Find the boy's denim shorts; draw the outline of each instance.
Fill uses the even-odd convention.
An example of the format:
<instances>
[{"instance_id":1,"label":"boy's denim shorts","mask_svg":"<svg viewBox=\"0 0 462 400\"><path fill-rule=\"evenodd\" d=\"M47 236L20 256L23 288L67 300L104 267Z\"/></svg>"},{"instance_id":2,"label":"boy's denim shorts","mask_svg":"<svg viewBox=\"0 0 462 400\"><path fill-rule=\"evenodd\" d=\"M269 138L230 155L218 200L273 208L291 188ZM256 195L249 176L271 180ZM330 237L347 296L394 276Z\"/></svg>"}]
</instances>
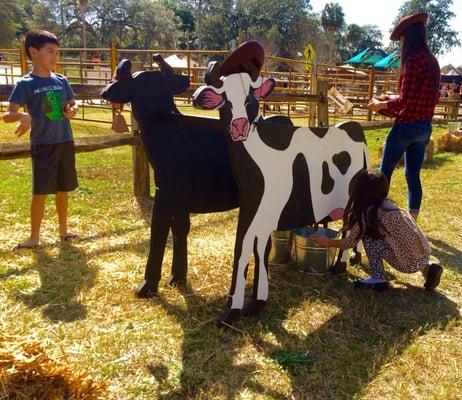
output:
<instances>
[{"instance_id":1,"label":"boy's denim shorts","mask_svg":"<svg viewBox=\"0 0 462 400\"><path fill-rule=\"evenodd\" d=\"M55 194L58 192L66 192L75 190L78 186L77 176L75 166L75 155L74 140L65 142L52 144L37 144L31 146L33 181L33 194Z\"/></svg>"}]
</instances>

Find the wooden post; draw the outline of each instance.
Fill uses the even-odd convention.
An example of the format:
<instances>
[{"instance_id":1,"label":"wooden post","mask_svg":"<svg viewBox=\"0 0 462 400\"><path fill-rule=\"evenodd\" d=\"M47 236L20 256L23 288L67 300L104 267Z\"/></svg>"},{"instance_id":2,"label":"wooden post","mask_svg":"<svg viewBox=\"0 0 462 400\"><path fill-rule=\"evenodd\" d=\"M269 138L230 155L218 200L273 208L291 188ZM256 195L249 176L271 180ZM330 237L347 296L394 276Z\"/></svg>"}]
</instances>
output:
<instances>
[{"instance_id":1,"label":"wooden post","mask_svg":"<svg viewBox=\"0 0 462 400\"><path fill-rule=\"evenodd\" d=\"M20 43L20 59L21 75L25 76L28 72L27 61L27 57L24 40L21 40Z\"/></svg>"},{"instance_id":2,"label":"wooden post","mask_svg":"<svg viewBox=\"0 0 462 400\"><path fill-rule=\"evenodd\" d=\"M135 197L150 197L150 167L142 141L140 137L141 135L138 124L132 113L131 114L131 131L133 135L139 137L137 142L133 147L133 152L132 156L133 162L133 170L134 192ZM142 62L132 62L132 72L142 70Z\"/></svg>"},{"instance_id":3,"label":"wooden post","mask_svg":"<svg viewBox=\"0 0 462 400\"><path fill-rule=\"evenodd\" d=\"M371 70L369 78L369 85L368 98L368 102L371 101L374 93L373 88L374 90L375 76L375 71L373 70ZM369 109L368 108L367 115L367 121L371 121L372 117L372 111Z\"/></svg>"},{"instance_id":4,"label":"wooden post","mask_svg":"<svg viewBox=\"0 0 462 400\"><path fill-rule=\"evenodd\" d=\"M318 56L314 55L312 60L311 71L311 80L310 84L311 88L310 94L317 94L317 73L318 69L317 62L317 57ZM313 105L313 103L309 103L309 117L308 126L315 126L315 120L316 122L315 114L316 106Z\"/></svg>"},{"instance_id":5,"label":"wooden post","mask_svg":"<svg viewBox=\"0 0 462 400\"><path fill-rule=\"evenodd\" d=\"M327 94L328 81L317 81L317 94L320 98L318 105L318 127L329 127L328 101Z\"/></svg>"},{"instance_id":6,"label":"wooden post","mask_svg":"<svg viewBox=\"0 0 462 400\"><path fill-rule=\"evenodd\" d=\"M110 59L111 73L111 77L114 76L115 71L117 67L118 61L117 46L116 41L117 40L113 39L111 44Z\"/></svg>"}]
</instances>

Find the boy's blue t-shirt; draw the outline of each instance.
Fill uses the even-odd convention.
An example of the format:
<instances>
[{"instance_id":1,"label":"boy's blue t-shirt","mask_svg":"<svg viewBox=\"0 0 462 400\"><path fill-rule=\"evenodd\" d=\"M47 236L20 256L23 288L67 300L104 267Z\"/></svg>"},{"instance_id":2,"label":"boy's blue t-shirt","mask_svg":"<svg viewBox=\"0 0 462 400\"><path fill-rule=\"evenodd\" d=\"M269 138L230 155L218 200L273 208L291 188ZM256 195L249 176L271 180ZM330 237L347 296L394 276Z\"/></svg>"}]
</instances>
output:
<instances>
[{"instance_id":1,"label":"boy's blue t-shirt","mask_svg":"<svg viewBox=\"0 0 462 400\"><path fill-rule=\"evenodd\" d=\"M16 84L8 101L21 105L27 105L28 111L32 118L31 126L30 139L32 144L49 144L65 142L73 139L73 137L69 119L62 114L66 103L70 100L74 98L74 94L66 78L62 75L51 73L50 77L46 78L40 77L29 73L21 78Z\"/></svg>"}]
</instances>

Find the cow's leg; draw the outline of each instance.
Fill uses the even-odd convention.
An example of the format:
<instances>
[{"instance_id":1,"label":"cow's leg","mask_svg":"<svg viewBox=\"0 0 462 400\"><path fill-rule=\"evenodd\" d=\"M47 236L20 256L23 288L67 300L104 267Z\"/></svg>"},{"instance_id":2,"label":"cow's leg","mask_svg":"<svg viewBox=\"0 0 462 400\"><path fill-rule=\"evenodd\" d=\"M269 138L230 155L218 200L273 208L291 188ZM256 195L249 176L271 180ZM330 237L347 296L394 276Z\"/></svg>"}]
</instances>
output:
<instances>
[{"instance_id":1,"label":"cow's leg","mask_svg":"<svg viewBox=\"0 0 462 400\"><path fill-rule=\"evenodd\" d=\"M243 315L248 317L257 315L265 308L267 301L269 288L268 281L268 259L271 246L271 237L269 234L267 238L260 236L258 237L254 247L255 268L253 289L251 302L243 311Z\"/></svg>"},{"instance_id":2,"label":"cow's leg","mask_svg":"<svg viewBox=\"0 0 462 400\"><path fill-rule=\"evenodd\" d=\"M224 308L217 321L219 325L225 326L231 324L240 318L244 302L245 286L248 264L252 252L255 235L249 227L249 223L247 218L242 217L243 213L241 207L239 219L234 250L233 270L232 281L228 300Z\"/></svg>"},{"instance_id":3,"label":"cow's leg","mask_svg":"<svg viewBox=\"0 0 462 400\"><path fill-rule=\"evenodd\" d=\"M188 263L187 256L187 238L190 228L190 222L189 213L179 213L173 215L172 222L173 248L172 273L169 279L169 285L178 284L182 285L186 284L187 278Z\"/></svg>"},{"instance_id":4,"label":"cow's leg","mask_svg":"<svg viewBox=\"0 0 462 400\"><path fill-rule=\"evenodd\" d=\"M158 290L158 286L161 276L162 263L164 254L165 247L170 227L171 217L169 208L164 205L164 201L156 195L154 202L152 214L151 226L150 249L145 271L145 278L136 291L137 297L144 298L149 298L156 294Z\"/></svg>"}]
</instances>

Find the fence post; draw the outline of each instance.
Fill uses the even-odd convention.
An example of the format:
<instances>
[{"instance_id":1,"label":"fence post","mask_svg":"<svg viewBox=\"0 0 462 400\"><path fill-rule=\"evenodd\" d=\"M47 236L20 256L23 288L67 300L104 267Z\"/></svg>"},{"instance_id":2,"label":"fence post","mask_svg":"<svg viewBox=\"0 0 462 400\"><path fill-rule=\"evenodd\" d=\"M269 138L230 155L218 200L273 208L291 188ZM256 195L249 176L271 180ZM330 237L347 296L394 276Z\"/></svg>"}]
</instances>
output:
<instances>
[{"instance_id":1,"label":"fence post","mask_svg":"<svg viewBox=\"0 0 462 400\"><path fill-rule=\"evenodd\" d=\"M141 138L141 133L137 122L132 113L131 114L131 131L133 135L139 139L133 146L133 151L132 155L133 163L133 171L134 193L135 197L150 197L150 167ZM142 63L137 62L133 62L132 67L132 73L142 69Z\"/></svg>"},{"instance_id":2,"label":"fence post","mask_svg":"<svg viewBox=\"0 0 462 400\"><path fill-rule=\"evenodd\" d=\"M369 85L368 98L368 102L371 101L372 98L374 93L373 88L374 90L375 76L375 71L373 70L371 70L369 78ZM371 121L372 117L372 111L369 109L368 108L367 115L367 121Z\"/></svg>"},{"instance_id":3,"label":"fence post","mask_svg":"<svg viewBox=\"0 0 462 400\"><path fill-rule=\"evenodd\" d=\"M328 102L327 92L328 82L321 80L317 80L317 94L320 98L318 105L318 127L325 127L329 126Z\"/></svg>"},{"instance_id":4,"label":"fence post","mask_svg":"<svg viewBox=\"0 0 462 400\"><path fill-rule=\"evenodd\" d=\"M310 84L311 88L311 94L317 94L317 86L318 72L317 57L315 54L313 57L311 68L311 80ZM315 114L316 106L314 106L310 101L309 106L309 115L308 126L315 126L315 120L316 122Z\"/></svg>"},{"instance_id":5,"label":"fence post","mask_svg":"<svg viewBox=\"0 0 462 400\"><path fill-rule=\"evenodd\" d=\"M27 57L26 53L25 44L24 40L21 40L20 43L20 49L19 47L20 53L20 59L21 75L23 76L27 74L28 72L27 61Z\"/></svg>"},{"instance_id":6,"label":"fence post","mask_svg":"<svg viewBox=\"0 0 462 400\"><path fill-rule=\"evenodd\" d=\"M113 39L111 44L110 59L111 73L111 77L114 76L115 71L117 67L118 62L117 51L117 46L116 41L117 40Z\"/></svg>"}]
</instances>

